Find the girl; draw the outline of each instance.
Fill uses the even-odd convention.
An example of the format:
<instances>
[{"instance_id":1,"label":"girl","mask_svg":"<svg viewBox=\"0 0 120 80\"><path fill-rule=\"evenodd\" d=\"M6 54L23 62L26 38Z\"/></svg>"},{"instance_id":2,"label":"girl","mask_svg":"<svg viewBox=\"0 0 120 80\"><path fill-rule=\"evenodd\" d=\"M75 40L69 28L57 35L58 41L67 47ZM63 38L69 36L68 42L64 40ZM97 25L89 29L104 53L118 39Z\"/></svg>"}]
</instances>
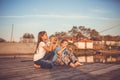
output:
<instances>
[{"instance_id":1,"label":"girl","mask_svg":"<svg viewBox=\"0 0 120 80\"><path fill-rule=\"evenodd\" d=\"M48 38L48 37L46 32L44 31L40 31L42 32L39 32L38 36L38 40L36 50L34 56L34 60L33 58L34 62L34 67L37 68L41 68L39 67L46 68L53 68L53 62L52 61L48 61L46 57L46 55L47 57L46 52L52 51L53 47L54 47L53 43L53 39L51 39L51 41L48 47L46 43ZM50 54L50 53L49 52L49 54Z\"/></svg>"},{"instance_id":2,"label":"girl","mask_svg":"<svg viewBox=\"0 0 120 80\"><path fill-rule=\"evenodd\" d=\"M79 63L77 59L72 52L73 51L71 51L67 49L68 41L64 39L63 39L60 44L60 46L59 46L55 49L55 53L56 53L53 59L54 62L60 64L61 65L65 65L63 64L68 65L74 68L75 67L79 66L80 65L84 65L80 63Z\"/></svg>"}]
</instances>

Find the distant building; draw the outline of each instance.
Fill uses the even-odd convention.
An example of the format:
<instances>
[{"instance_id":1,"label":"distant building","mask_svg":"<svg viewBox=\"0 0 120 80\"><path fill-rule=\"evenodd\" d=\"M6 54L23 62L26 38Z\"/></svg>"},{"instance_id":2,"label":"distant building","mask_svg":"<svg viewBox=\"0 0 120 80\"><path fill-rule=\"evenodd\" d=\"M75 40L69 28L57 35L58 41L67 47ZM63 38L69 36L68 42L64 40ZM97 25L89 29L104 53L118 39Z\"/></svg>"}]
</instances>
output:
<instances>
[{"instance_id":1,"label":"distant building","mask_svg":"<svg viewBox=\"0 0 120 80\"><path fill-rule=\"evenodd\" d=\"M93 49L93 41L91 40L81 40L79 41L74 43L77 47L79 49Z\"/></svg>"}]
</instances>

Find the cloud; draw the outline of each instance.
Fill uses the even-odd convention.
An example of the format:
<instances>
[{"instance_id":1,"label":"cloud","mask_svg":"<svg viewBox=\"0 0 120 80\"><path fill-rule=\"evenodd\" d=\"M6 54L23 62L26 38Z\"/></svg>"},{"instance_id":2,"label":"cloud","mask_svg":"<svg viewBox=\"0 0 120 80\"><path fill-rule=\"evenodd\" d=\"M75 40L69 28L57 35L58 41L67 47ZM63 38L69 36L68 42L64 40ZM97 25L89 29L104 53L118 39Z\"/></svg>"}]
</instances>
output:
<instances>
[{"instance_id":1,"label":"cloud","mask_svg":"<svg viewBox=\"0 0 120 80\"><path fill-rule=\"evenodd\" d=\"M57 19L55 18L60 19L92 19L105 20L111 20L113 18L101 17L96 17L83 15L58 15L54 14L56 15L50 14L46 15L30 15L16 16L0 16L0 18L51 18L55 19L53 18ZM102 11L101 10L101 12L102 12Z\"/></svg>"},{"instance_id":2,"label":"cloud","mask_svg":"<svg viewBox=\"0 0 120 80\"><path fill-rule=\"evenodd\" d=\"M30 15L16 16L0 16L0 18L86 18L84 19L89 18L91 18L89 16L85 16L73 15L53 15L49 14L47 15Z\"/></svg>"}]
</instances>

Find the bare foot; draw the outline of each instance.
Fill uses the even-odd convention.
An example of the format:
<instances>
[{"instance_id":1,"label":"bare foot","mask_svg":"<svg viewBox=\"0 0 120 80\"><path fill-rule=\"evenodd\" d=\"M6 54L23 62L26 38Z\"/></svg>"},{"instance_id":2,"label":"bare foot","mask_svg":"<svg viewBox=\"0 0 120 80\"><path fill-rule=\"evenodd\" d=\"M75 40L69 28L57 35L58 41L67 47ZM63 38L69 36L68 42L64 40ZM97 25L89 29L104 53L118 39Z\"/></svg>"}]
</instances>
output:
<instances>
[{"instance_id":1,"label":"bare foot","mask_svg":"<svg viewBox=\"0 0 120 80\"><path fill-rule=\"evenodd\" d=\"M77 66L73 63L70 63L70 65L73 69L74 68Z\"/></svg>"},{"instance_id":2,"label":"bare foot","mask_svg":"<svg viewBox=\"0 0 120 80\"><path fill-rule=\"evenodd\" d=\"M34 67L38 69L40 69L40 65L34 64Z\"/></svg>"},{"instance_id":3,"label":"bare foot","mask_svg":"<svg viewBox=\"0 0 120 80\"><path fill-rule=\"evenodd\" d=\"M75 65L78 66L83 66L83 64L79 62L76 62Z\"/></svg>"}]
</instances>

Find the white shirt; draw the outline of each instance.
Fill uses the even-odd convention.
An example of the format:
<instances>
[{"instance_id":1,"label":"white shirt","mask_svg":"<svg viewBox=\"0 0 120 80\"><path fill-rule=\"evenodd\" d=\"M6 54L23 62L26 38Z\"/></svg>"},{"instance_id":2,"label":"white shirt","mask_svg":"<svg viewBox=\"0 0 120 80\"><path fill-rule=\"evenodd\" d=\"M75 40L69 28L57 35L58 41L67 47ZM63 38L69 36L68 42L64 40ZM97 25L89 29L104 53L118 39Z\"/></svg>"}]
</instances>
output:
<instances>
[{"instance_id":1,"label":"white shirt","mask_svg":"<svg viewBox=\"0 0 120 80\"><path fill-rule=\"evenodd\" d=\"M40 42L37 50L35 54L34 53L34 57L33 60L36 61L43 58L45 56L46 52L46 50L42 47L47 45L43 42Z\"/></svg>"}]
</instances>

